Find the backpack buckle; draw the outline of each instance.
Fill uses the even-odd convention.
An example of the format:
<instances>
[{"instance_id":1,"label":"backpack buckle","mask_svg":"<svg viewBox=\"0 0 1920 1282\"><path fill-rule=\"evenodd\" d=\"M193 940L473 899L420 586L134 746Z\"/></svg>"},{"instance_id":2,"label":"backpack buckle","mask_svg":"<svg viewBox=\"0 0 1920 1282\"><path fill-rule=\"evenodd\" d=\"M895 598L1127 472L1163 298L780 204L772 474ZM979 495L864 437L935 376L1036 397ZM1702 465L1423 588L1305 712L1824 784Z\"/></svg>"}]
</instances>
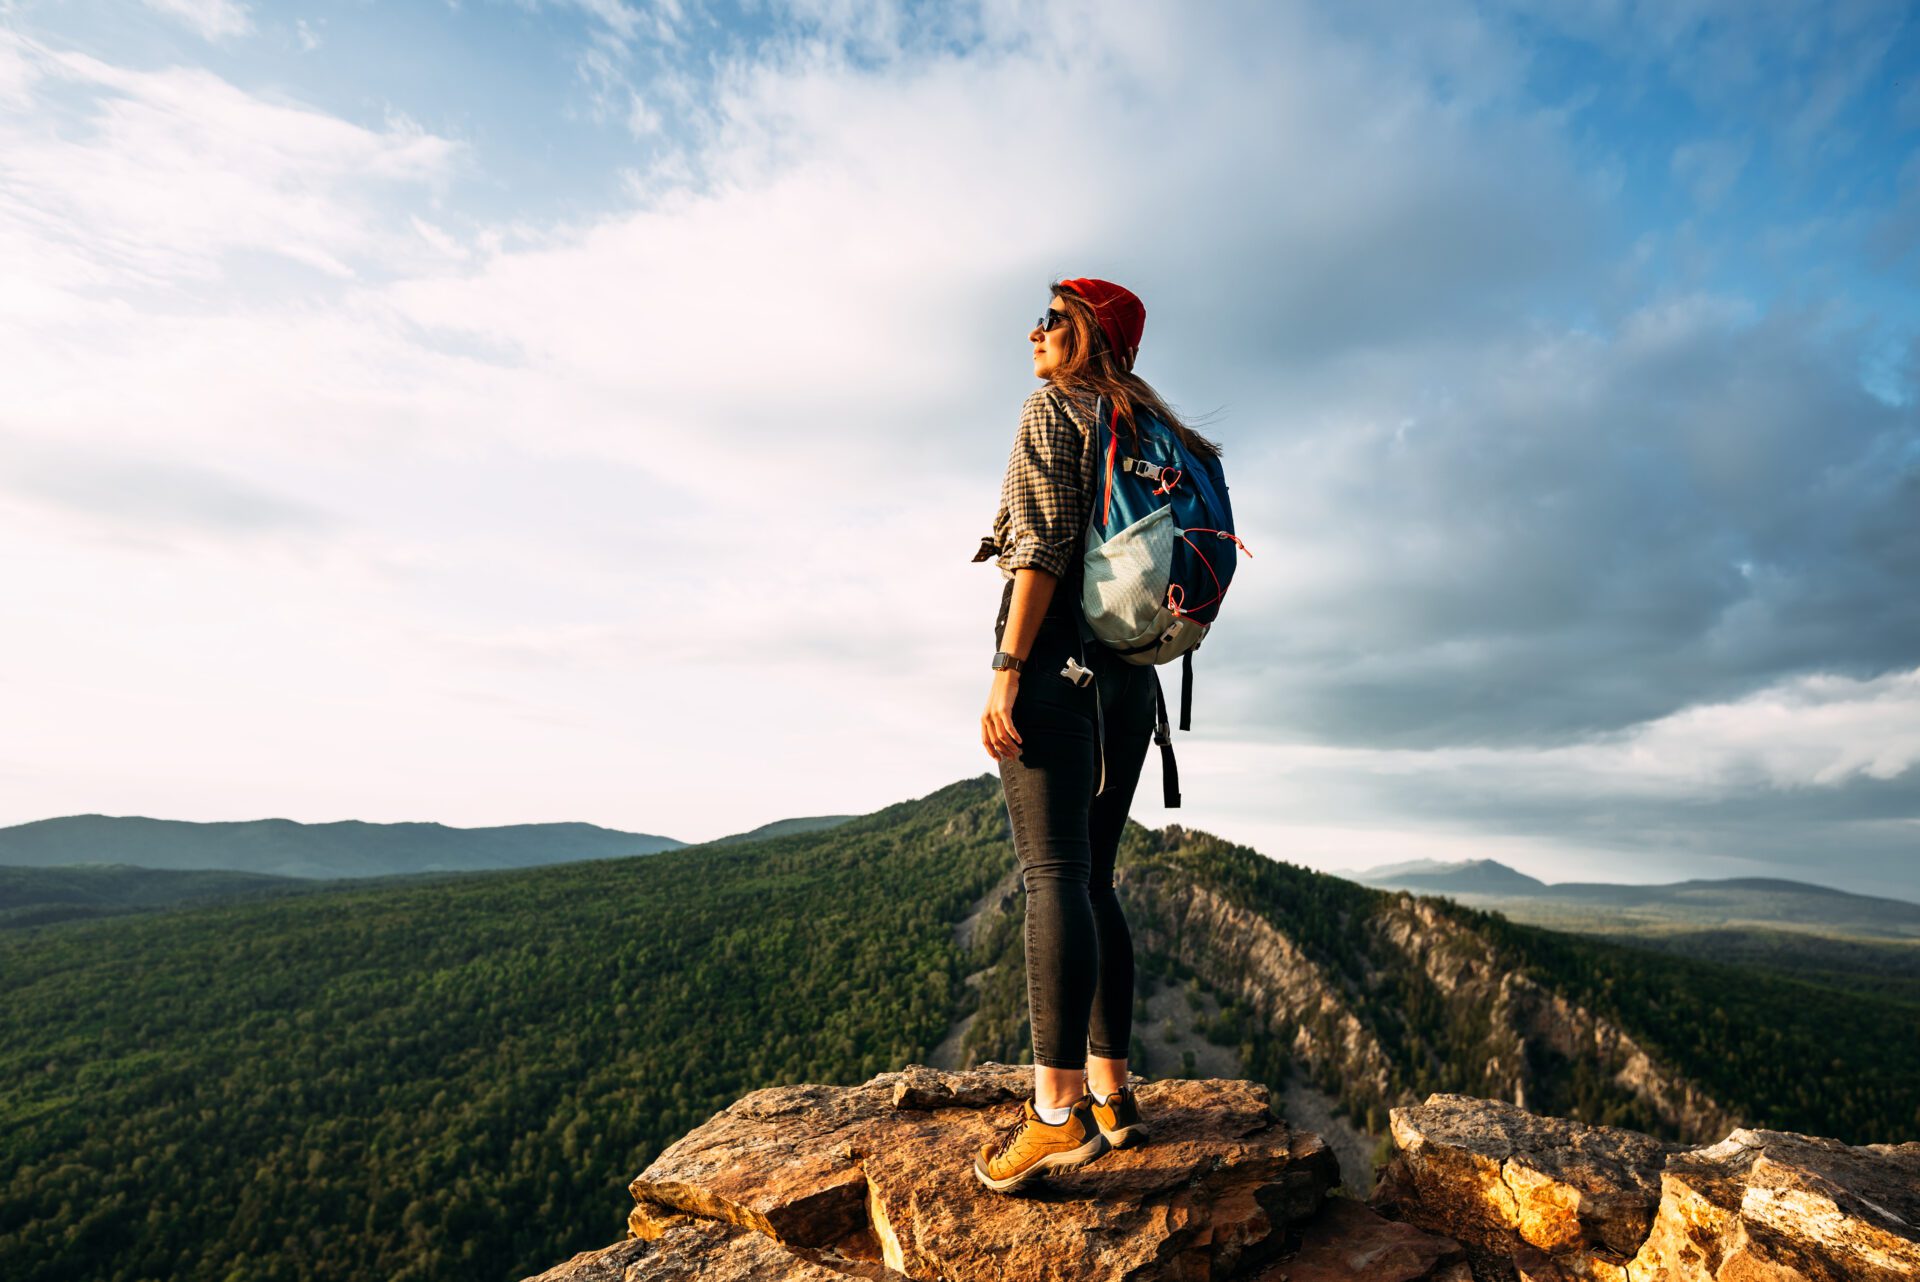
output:
<instances>
[{"instance_id":1,"label":"backpack buckle","mask_svg":"<svg viewBox=\"0 0 1920 1282\"><path fill-rule=\"evenodd\" d=\"M1074 657L1069 656L1059 675L1073 683L1077 687L1084 687L1093 680L1094 674L1092 670L1079 664Z\"/></svg>"}]
</instances>

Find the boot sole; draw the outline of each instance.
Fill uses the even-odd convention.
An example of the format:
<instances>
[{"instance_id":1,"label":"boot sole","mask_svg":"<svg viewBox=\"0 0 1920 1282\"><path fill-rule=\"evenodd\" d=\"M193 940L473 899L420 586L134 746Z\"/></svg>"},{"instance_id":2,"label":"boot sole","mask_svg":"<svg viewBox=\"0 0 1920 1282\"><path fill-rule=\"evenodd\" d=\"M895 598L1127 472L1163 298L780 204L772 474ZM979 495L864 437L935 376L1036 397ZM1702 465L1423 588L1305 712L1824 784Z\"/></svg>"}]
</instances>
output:
<instances>
[{"instance_id":1,"label":"boot sole","mask_svg":"<svg viewBox=\"0 0 1920 1282\"><path fill-rule=\"evenodd\" d=\"M1150 1134L1141 1126L1139 1124L1110 1131L1102 1127L1100 1132L1113 1149L1122 1149L1137 1146L1146 1142Z\"/></svg>"},{"instance_id":2,"label":"boot sole","mask_svg":"<svg viewBox=\"0 0 1920 1282\"><path fill-rule=\"evenodd\" d=\"M1077 1149L1042 1156L1023 1171L998 1181L989 1177L976 1159L973 1168L978 1179L987 1187L995 1191L1005 1191L1015 1188L1046 1172L1068 1172L1082 1168L1106 1153L1111 1146L1104 1135L1097 1132Z\"/></svg>"}]
</instances>

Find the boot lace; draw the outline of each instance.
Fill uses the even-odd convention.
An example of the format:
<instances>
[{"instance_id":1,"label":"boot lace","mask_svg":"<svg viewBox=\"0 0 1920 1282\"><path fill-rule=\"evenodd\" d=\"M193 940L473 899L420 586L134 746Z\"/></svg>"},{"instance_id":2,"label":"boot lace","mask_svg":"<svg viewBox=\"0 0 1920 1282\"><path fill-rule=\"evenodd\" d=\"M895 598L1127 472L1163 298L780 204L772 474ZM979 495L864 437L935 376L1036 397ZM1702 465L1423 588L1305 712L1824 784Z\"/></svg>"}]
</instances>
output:
<instances>
[{"instance_id":1,"label":"boot lace","mask_svg":"<svg viewBox=\"0 0 1920 1282\"><path fill-rule=\"evenodd\" d=\"M998 1139L993 1152L995 1157L1003 1157L1010 1149L1019 1135L1027 1126L1029 1119L1023 1106L1019 1115L1014 1120L998 1129Z\"/></svg>"}]
</instances>

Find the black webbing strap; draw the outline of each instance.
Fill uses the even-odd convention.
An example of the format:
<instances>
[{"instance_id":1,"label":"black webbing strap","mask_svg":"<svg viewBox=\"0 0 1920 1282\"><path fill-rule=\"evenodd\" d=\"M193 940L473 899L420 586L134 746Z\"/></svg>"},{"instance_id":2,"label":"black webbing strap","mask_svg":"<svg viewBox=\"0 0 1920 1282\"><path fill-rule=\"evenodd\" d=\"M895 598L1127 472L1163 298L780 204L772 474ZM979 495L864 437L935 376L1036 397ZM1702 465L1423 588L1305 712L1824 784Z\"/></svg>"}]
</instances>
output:
<instances>
[{"instance_id":1,"label":"black webbing strap","mask_svg":"<svg viewBox=\"0 0 1920 1282\"><path fill-rule=\"evenodd\" d=\"M1104 793L1106 782L1104 751L1104 714L1102 703L1104 697L1100 691L1096 674L1092 679L1096 717L1096 728L1095 739L1099 765L1099 776L1094 795L1099 796ZM1098 644L1097 638L1092 636L1090 628L1082 613L1076 633L1076 644L1078 651L1078 661L1082 667L1089 667L1086 662L1086 644L1090 638Z\"/></svg>"},{"instance_id":2,"label":"black webbing strap","mask_svg":"<svg viewBox=\"0 0 1920 1282\"><path fill-rule=\"evenodd\" d=\"M1181 730L1191 731L1191 716L1193 673L1192 660L1194 650L1190 649L1182 655L1183 665L1180 725Z\"/></svg>"},{"instance_id":3,"label":"black webbing strap","mask_svg":"<svg viewBox=\"0 0 1920 1282\"><path fill-rule=\"evenodd\" d=\"M1167 809L1181 807L1178 776L1168 723L1166 704L1156 668L1153 673L1157 716L1153 735L1155 743L1159 745L1163 764L1163 782L1164 804Z\"/></svg>"}]
</instances>

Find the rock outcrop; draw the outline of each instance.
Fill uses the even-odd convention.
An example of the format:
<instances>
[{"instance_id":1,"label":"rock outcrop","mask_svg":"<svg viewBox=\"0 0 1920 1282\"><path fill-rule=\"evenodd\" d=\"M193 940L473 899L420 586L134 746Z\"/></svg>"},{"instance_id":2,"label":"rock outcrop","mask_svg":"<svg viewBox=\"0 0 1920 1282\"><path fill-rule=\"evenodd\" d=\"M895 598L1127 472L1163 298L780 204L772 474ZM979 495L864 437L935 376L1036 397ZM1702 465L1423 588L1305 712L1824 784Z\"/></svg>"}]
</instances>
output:
<instances>
[{"instance_id":1,"label":"rock outcrop","mask_svg":"<svg viewBox=\"0 0 1920 1282\"><path fill-rule=\"evenodd\" d=\"M1533 1115L1507 1102L1444 1094L1391 1113L1396 1152L1383 1169L1370 1205L1336 1194L1338 1169L1322 1140L1277 1118L1264 1085L1226 1080L1135 1081L1152 1141L1006 1195L987 1191L970 1172L973 1152L1014 1114L1031 1086L1031 1068L989 1063L960 1073L914 1065L851 1087L793 1085L752 1092L676 1142L631 1183L630 1239L579 1255L528 1282L639 1282L872 1279L1176 1282L1920 1282L1920 1143L1856 1146L1784 1132L1738 1129L1719 1143L1693 1149L1626 1130Z\"/></svg>"},{"instance_id":2,"label":"rock outcrop","mask_svg":"<svg viewBox=\"0 0 1920 1282\"><path fill-rule=\"evenodd\" d=\"M1498 1101L1438 1093L1419 1106L1391 1111L1396 1152L1384 1169L1371 1203L1394 1219L1462 1241L1475 1261L1476 1275L1514 1277L1530 1282L1867 1282L1920 1279L1920 1143L1856 1146L1785 1132L1736 1129L1722 1142L1697 1149L1661 1143L1635 1132L1537 1116Z\"/></svg>"},{"instance_id":3,"label":"rock outcrop","mask_svg":"<svg viewBox=\"0 0 1920 1282\"><path fill-rule=\"evenodd\" d=\"M1671 1157L1661 1172L1661 1202L1651 1233L1628 1268L1629 1279L1671 1279L1675 1282L1735 1282L1739 1279L1785 1279L1832 1282L1887 1278L1920 1279L1920 1142L1851 1147L1832 1140L1779 1131L1736 1129L1724 1142Z\"/></svg>"},{"instance_id":4,"label":"rock outcrop","mask_svg":"<svg viewBox=\"0 0 1920 1282\"><path fill-rule=\"evenodd\" d=\"M1014 1115L1031 1086L1032 1068L992 1063L959 1073L913 1065L853 1087L786 1086L749 1093L668 1148L634 1182L629 1241L581 1255L540 1275L538 1282L652 1282L668 1279L940 1279L944 1282L1059 1279L1200 1282L1233 1277L1278 1282L1409 1282L1430 1277L1465 1282L1462 1251L1452 1240L1385 1219L1359 1202L1331 1197L1339 1167L1318 1136L1292 1130L1273 1113L1265 1086L1243 1081L1177 1079L1135 1083L1153 1138L1147 1146L1111 1152L1089 1167L1001 1195L985 1189L970 1171L974 1152Z\"/></svg>"}]
</instances>

